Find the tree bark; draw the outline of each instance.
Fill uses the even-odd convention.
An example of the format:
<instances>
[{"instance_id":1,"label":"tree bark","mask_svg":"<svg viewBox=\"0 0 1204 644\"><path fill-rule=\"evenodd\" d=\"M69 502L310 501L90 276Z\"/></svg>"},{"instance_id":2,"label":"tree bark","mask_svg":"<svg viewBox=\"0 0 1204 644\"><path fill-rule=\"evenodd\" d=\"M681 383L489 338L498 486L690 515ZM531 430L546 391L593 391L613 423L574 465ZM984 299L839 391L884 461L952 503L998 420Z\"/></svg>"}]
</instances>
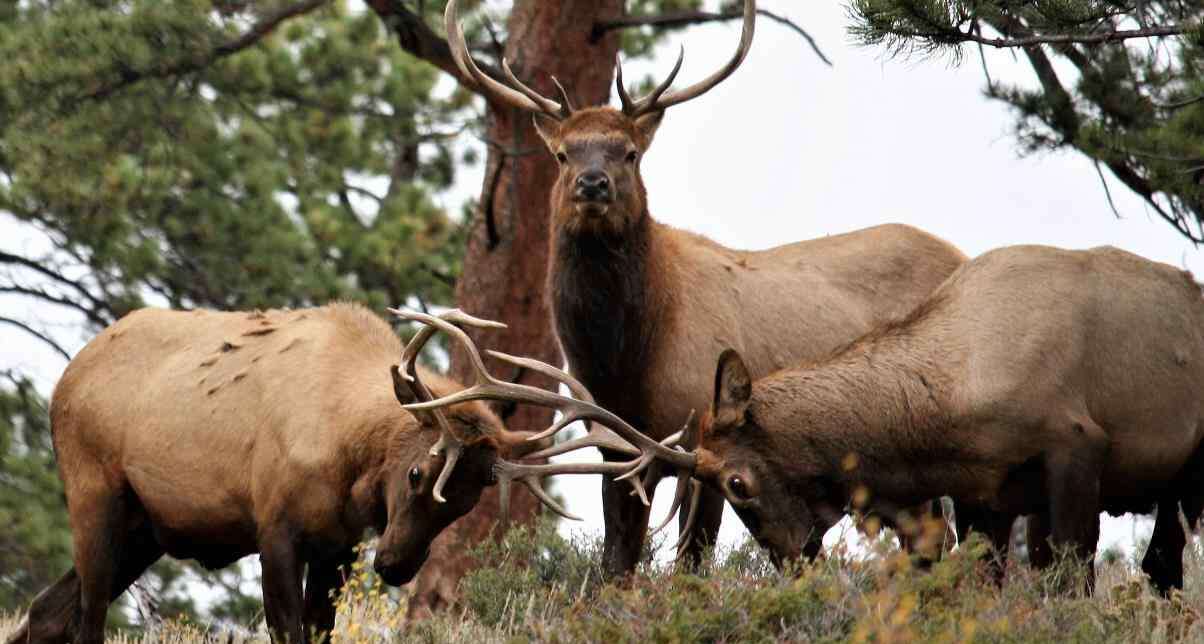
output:
<instances>
[{"instance_id":1,"label":"tree bark","mask_svg":"<svg viewBox=\"0 0 1204 644\"><path fill-rule=\"evenodd\" d=\"M491 103L488 112L487 138L490 143L480 207L475 215L457 291L458 305L472 315L506 322L507 330L469 333L482 346L559 365L563 362L550 322L550 314L544 292L549 250L549 193L559 170L532 126L532 115ZM595 24L624 16L624 0L518 0L508 20L508 40L504 52L520 79L547 96L555 96L552 75L566 85L576 106L605 104L609 98L619 40L617 30L591 41ZM415 579L409 613L419 617L456 603L458 581L475 565L466 552L490 535L498 517L497 490L489 488L474 511L459 520L433 543L429 560ZM546 409L499 409L511 429L539 430L549 425L553 416ZM533 522L541 513L538 501L518 485L512 496L510 514L515 525ZM500 377L551 389L548 380L492 360L488 367ZM467 383L472 375L458 349L452 358L452 376Z\"/></svg>"}]
</instances>

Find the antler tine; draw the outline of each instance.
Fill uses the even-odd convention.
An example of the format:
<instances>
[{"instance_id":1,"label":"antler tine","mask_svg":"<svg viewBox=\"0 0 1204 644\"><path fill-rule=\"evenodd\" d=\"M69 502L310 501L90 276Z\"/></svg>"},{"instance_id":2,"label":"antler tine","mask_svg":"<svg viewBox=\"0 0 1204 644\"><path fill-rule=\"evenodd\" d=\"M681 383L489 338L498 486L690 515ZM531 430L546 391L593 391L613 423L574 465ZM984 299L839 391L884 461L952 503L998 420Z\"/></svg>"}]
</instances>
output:
<instances>
[{"instance_id":1,"label":"antler tine","mask_svg":"<svg viewBox=\"0 0 1204 644\"><path fill-rule=\"evenodd\" d=\"M567 90L561 83L555 75L549 76L557 90L562 106L562 115L566 118L572 115L576 108L573 106Z\"/></svg>"},{"instance_id":2,"label":"antler tine","mask_svg":"<svg viewBox=\"0 0 1204 644\"><path fill-rule=\"evenodd\" d=\"M593 396L581 382L566 372L540 361L534 359L512 355L493 350L486 350L486 354L519 367L528 369L550 378L567 386L574 398L592 403L596 402Z\"/></svg>"},{"instance_id":3,"label":"antler tine","mask_svg":"<svg viewBox=\"0 0 1204 644\"><path fill-rule=\"evenodd\" d=\"M591 446L612 450L632 456L640 454L638 449L601 424L593 423L586 436L555 445L530 455L530 458L546 458ZM584 385L567 373L542 362L528 358L515 356L492 350L486 350L487 354L502 361L531 370L564 384L576 399L594 403L593 396ZM528 440L541 440L557 433L577 418L563 414L561 419L544 431L532 436Z\"/></svg>"},{"instance_id":4,"label":"antler tine","mask_svg":"<svg viewBox=\"0 0 1204 644\"><path fill-rule=\"evenodd\" d=\"M616 52L616 85L622 108L623 113L633 114L635 103L628 92L625 84L622 66L621 56Z\"/></svg>"},{"instance_id":5,"label":"antler tine","mask_svg":"<svg viewBox=\"0 0 1204 644\"><path fill-rule=\"evenodd\" d=\"M445 453L445 463L432 489L432 497L439 503L447 502L442 492L463 451L463 445L452 432L448 421L441 409L432 409L428 412L433 416L440 430L440 437L430 450L430 455L435 456L441 452ZM423 326L403 349L401 373L394 369L394 388L400 387L399 377L406 381L418 400L425 402L434 401L434 396L418 376L416 364L417 356L436 331L435 327ZM439 317L449 322L482 328L505 328L504 324L476 318L457 309L445 312ZM388 310L403 319L410 319L403 310L391 309Z\"/></svg>"},{"instance_id":6,"label":"antler tine","mask_svg":"<svg viewBox=\"0 0 1204 644\"><path fill-rule=\"evenodd\" d=\"M693 528L696 521L698 508L700 504L701 494L701 483L694 479L690 479L690 497L689 508L685 524L681 529L676 547L678 560L683 555L690 540Z\"/></svg>"},{"instance_id":7,"label":"antler tine","mask_svg":"<svg viewBox=\"0 0 1204 644\"><path fill-rule=\"evenodd\" d=\"M745 0L744 4L742 33L740 43L733 57L720 69L705 79L685 89L667 94L640 106L640 113L663 110L698 97L709 91L732 75L744 61L751 47L755 31L756 9L756 0Z\"/></svg>"},{"instance_id":8,"label":"antler tine","mask_svg":"<svg viewBox=\"0 0 1204 644\"><path fill-rule=\"evenodd\" d=\"M514 87L540 107L539 111L544 114L557 120L567 119L572 113L572 108L564 97L561 103L556 103L544 97L521 81L513 71L508 60L502 58L502 70L508 82ZM563 92L562 96L568 96L560 86L558 82L553 79L557 86L559 91Z\"/></svg>"},{"instance_id":9,"label":"antler tine","mask_svg":"<svg viewBox=\"0 0 1204 644\"><path fill-rule=\"evenodd\" d=\"M510 81L520 89L511 88L487 75L477 66L470 53L462 30L457 21L458 11L458 0L449 0L444 16L450 53L457 66L464 75L472 79L495 98L509 105L528 111L544 113L556 119L561 119L565 117L567 107L538 94L515 79ZM507 67L503 59L503 68Z\"/></svg>"},{"instance_id":10,"label":"antler tine","mask_svg":"<svg viewBox=\"0 0 1204 644\"><path fill-rule=\"evenodd\" d=\"M489 374L473 341L458 327L436 317L416 312L407 312L406 317L438 327L460 342L467 350L476 374L476 384L470 387L437 400L407 405L406 409L424 411L472 400L496 400L536 405L561 411L565 417L558 425L564 427L566 419L594 421L605 425L650 457L658 457L677 467L694 468L695 455L667 447L640 432L611 412L592 403L567 397L532 386L501 381Z\"/></svg>"},{"instance_id":11,"label":"antler tine","mask_svg":"<svg viewBox=\"0 0 1204 644\"><path fill-rule=\"evenodd\" d=\"M684 45L679 48L679 55L673 68L667 77L651 92L646 96L637 101L631 111L631 116L636 116L656 110L656 103L661 97L671 86L676 79L681 69L684 62Z\"/></svg>"}]
</instances>

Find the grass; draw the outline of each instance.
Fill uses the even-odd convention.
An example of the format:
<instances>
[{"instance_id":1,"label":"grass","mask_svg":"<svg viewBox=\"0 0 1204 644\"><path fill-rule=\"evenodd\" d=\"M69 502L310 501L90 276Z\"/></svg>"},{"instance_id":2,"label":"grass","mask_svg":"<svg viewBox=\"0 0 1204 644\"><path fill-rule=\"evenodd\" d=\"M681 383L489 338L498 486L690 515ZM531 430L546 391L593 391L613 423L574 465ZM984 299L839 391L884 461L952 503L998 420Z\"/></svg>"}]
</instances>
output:
<instances>
[{"instance_id":1,"label":"grass","mask_svg":"<svg viewBox=\"0 0 1204 644\"><path fill-rule=\"evenodd\" d=\"M973 540L926 571L917 569L908 557L882 544L868 553L832 552L828 557L783 575L774 571L758 548L751 543L716 555L701 574L688 574L647 561L633 581L621 586L601 582L599 543L589 539L565 540L549 525L538 529L512 532L502 544L484 544L476 554L491 564L471 574L462 582L462 606L421 623L405 624L405 593L383 588L367 564L357 562L338 601L339 619L333 638L335 642L470 642L474 644L522 642L763 642L786 641L841 642L1065 642L1104 643L1204 641L1204 578L1198 546L1186 554L1187 589L1167 599L1152 594L1132 559L1111 552L1097 566L1097 592L1092 596L1050 590L1075 585L1076 567L1065 563L1041 572L1013 565L1002 588L989 581L989 548ZM155 625L143 634L118 634L109 640L124 644L147 642L192 643L231 640L230 632L171 622ZM0 640L16 626L15 619L0 617ZM266 641L262 634L248 636L245 630L232 641Z\"/></svg>"}]
</instances>

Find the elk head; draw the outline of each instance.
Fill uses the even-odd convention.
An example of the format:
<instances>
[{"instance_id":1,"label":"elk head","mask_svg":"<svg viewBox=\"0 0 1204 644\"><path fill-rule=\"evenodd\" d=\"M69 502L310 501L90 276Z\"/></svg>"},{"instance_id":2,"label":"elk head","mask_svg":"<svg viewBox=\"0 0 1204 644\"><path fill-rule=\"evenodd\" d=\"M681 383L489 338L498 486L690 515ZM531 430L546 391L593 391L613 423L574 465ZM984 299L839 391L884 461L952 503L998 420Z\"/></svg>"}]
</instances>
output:
<instances>
[{"instance_id":1,"label":"elk head","mask_svg":"<svg viewBox=\"0 0 1204 644\"><path fill-rule=\"evenodd\" d=\"M474 318L454 309L437 317L414 311L392 310L399 317L425 324L403 350L402 365L391 368L395 394L399 402L428 428L438 428L439 438L423 456L392 473L385 486L387 522L379 543L374 568L389 585L408 583L425 561L431 541L452 522L473 508L486 486L501 484L502 517L507 513L510 484L517 479L553 511L569 519L580 520L566 511L543 490L542 478L556 474L611 474L629 480L638 494L648 502L640 476L657 458L678 464L693 463L692 457L672 447L684 435L681 431L660 444L638 432L617 417L594 405L587 389L567 373L538 361L488 351L496 359L543 374L568 386L577 398L566 397L538 388L499 380L486 370L480 351L459 325L483 328L505 328L499 323ZM414 363L423 346L440 329L465 348L475 373L475 385L437 399L421 379ZM561 419L543 432L510 431L480 400L498 400L539 405L562 411ZM543 458L590 446L603 447L633 456L632 461L603 463L525 464L510 461L522 457ZM596 423L587 436L544 449L544 441L578 419Z\"/></svg>"},{"instance_id":2,"label":"elk head","mask_svg":"<svg viewBox=\"0 0 1204 644\"><path fill-rule=\"evenodd\" d=\"M457 2L452 0L447 3L445 22L453 58L464 75L475 80L492 101L534 113L536 129L561 167L551 195L554 225L571 233L588 233L619 237L647 215L646 191L639 171L640 161L650 145L666 109L702 95L722 82L738 68L748 53L753 38L756 12L755 0L744 0L742 37L736 53L724 67L699 83L680 91L669 91L684 60L684 48L670 75L647 96L636 101L629 95L624 84L621 65L617 65L616 85L622 105L621 110L603 106L577 110L571 105L566 89L553 77L559 96L557 101L543 96L520 81L506 61L502 61L503 82L490 77L477 66L468 49L463 33L456 20Z\"/></svg>"},{"instance_id":3,"label":"elk head","mask_svg":"<svg viewBox=\"0 0 1204 644\"><path fill-rule=\"evenodd\" d=\"M768 432L760 425L758 400L749 371L738 353L729 349L720 358L716 374L713 406L701 421L702 445L697 451L696 479L722 493L759 544L768 550L776 566L803 557L812 558L818 554L824 533L843 517L843 511L834 490L827 490L821 473L827 469L813 454L793 444L785 444L780 433Z\"/></svg>"}]
</instances>

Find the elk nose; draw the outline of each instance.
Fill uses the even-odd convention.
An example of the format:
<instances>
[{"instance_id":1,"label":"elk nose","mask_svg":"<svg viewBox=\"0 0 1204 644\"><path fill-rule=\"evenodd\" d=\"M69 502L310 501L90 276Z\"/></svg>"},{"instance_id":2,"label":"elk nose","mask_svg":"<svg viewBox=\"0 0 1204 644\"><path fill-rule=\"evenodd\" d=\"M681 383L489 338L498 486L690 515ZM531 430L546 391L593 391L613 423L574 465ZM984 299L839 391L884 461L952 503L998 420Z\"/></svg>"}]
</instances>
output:
<instances>
[{"instance_id":1,"label":"elk nose","mask_svg":"<svg viewBox=\"0 0 1204 644\"><path fill-rule=\"evenodd\" d=\"M588 171L579 176L577 180L577 196L583 200L594 201L604 201L609 200L610 194L610 184L608 176L604 172L598 171Z\"/></svg>"}]
</instances>

